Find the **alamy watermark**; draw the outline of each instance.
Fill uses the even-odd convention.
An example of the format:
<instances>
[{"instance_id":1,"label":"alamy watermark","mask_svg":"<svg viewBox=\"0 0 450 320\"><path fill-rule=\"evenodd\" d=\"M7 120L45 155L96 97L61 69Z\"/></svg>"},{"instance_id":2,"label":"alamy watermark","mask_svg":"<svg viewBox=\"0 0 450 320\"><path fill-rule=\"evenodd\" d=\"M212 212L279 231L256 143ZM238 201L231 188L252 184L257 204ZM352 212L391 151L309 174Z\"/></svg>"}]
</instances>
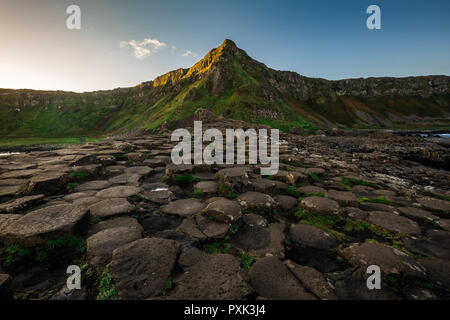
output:
<instances>
[{"instance_id":1,"label":"alamy watermark","mask_svg":"<svg viewBox=\"0 0 450 320\"><path fill-rule=\"evenodd\" d=\"M225 145L226 145L225 164L246 164L246 152L248 149L248 164L257 164L259 158L259 163L263 165L261 168L261 175L273 175L277 173L279 168L279 129L271 129L269 138L267 129L261 129L257 130L250 128L245 131L242 129L226 129ZM224 164L223 135L221 131L217 129L208 129L203 134L202 127L202 121L194 121L193 148L194 149L192 153L192 137L190 132L186 129L181 128L174 130L171 136L171 141L181 141L172 149L171 156L173 164ZM212 142L203 149L203 141ZM235 140L237 141L236 146L236 161L235 158ZM270 154L268 154L268 147L270 139ZM246 142L248 138L248 146Z\"/></svg>"}]
</instances>

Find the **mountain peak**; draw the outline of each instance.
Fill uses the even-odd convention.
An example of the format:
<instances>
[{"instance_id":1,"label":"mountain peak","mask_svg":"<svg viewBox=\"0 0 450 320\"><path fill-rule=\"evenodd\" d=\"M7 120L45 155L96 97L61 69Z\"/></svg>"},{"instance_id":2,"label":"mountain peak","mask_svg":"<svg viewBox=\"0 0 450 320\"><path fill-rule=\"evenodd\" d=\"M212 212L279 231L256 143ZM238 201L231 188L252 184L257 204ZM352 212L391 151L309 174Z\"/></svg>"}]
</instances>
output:
<instances>
[{"instance_id":1,"label":"mountain peak","mask_svg":"<svg viewBox=\"0 0 450 320\"><path fill-rule=\"evenodd\" d=\"M221 47L225 47L236 48L237 50L237 47L235 43L230 39L225 39L221 46Z\"/></svg>"}]
</instances>

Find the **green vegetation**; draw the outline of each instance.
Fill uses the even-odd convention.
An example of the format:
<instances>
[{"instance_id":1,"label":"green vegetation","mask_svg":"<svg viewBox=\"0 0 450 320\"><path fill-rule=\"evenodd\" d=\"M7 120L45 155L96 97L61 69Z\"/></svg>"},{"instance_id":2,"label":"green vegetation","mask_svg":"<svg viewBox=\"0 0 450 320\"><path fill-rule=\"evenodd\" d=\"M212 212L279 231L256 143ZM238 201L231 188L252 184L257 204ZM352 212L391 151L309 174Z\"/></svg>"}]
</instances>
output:
<instances>
[{"instance_id":1,"label":"green vegetation","mask_svg":"<svg viewBox=\"0 0 450 320\"><path fill-rule=\"evenodd\" d=\"M347 234L362 232L368 232L380 238L388 240L397 240L401 235L390 232L380 227L371 224L362 220L356 220L345 217L342 217L338 215L318 215L311 213L299 206L295 211L295 215L299 218L301 223L312 225L324 231L332 234L342 241L350 239Z\"/></svg>"},{"instance_id":2,"label":"green vegetation","mask_svg":"<svg viewBox=\"0 0 450 320\"><path fill-rule=\"evenodd\" d=\"M88 172L85 170L81 170L77 171L72 171L68 172L67 176L71 179L83 179L89 176L89 172Z\"/></svg>"},{"instance_id":3,"label":"green vegetation","mask_svg":"<svg viewBox=\"0 0 450 320\"><path fill-rule=\"evenodd\" d=\"M169 180L172 184L176 184L180 185L190 183L197 182L201 180L195 177L191 174L185 174L187 175L182 175L174 176L170 177Z\"/></svg>"},{"instance_id":4,"label":"green vegetation","mask_svg":"<svg viewBox=\"0 0 450 320\"><path fill-rule=\"evenodd\" d=\"M356 185L362 185L371 187L375 188L376 186L376 184L362 180L353 179L347 178L342 178L342 180L341 180L343 185L350 189L351 188Z\"/></svg>"},{"instance_id":5,"label":"green vegetation","mask_svg":"<svg viewBox=\"0 0 450 320\"><path fill-rule=\"evenodd\" d=\"M287 193L292 196L298 198L302 196L303 194L302 192L298 190L295 186L288 186L286 190Z\"/></svg>"},{"instance_id":6,"label":"green vegetation","mask_svg":"<svg viewBox=\"0 0 450 320\"><path fill-rule=\"evenodd\" d=\"M162 293L163 296L166 296L168 291L171 289L172 289L173 285L173 281L172 277L168 277L167 281L166 282L165 286Z\"/></svg>"},{"instance_id":7,"label":"green vegetation","mask_svg":"<svg viewBox=\"0 0 450 320\"><path fill-rule=\"evenodd\" d=\"M393 203L392 201L386 199L385 196L378 196L374 198L359 198L359 201L362 203L366 202L370 203L374 203L385 204L389 205Z\"/></svg>"},{"instance_id":8,"label":"green vegetation","mask_svg":"<svg viewBox=\"0 0 450 320\"><path fill-rule=\"evenodd\" d=\"M222 182L219 182L219 186L218 193L220 197L224 197L230 199L234 199L238 197L238 194L234 193L231 189Z\"/></svg>"},{"instance_id":9,"label":"green vegetation","mask_svg":"<svg viewBox=\"0 0 450 320\"><path fill-rule=\"evenodd\" d=\"M319 182L320 180L320 178L319 178L317 173L315 172L311 173L308 173L307 175L308 179L314 182Z\"/></svg>"},{"instance_id":10,"label":"green vegetation","mask_svg":"<svg viewBox=\"0 0 450 320\"><path fill-rule=\"evenodd\" d=\"M70 237L66 238L59 238L54 240L50 240L43 244L38 246L28 248L15 245L8 246L2 249L2 253L3 261L2 265L6 271L13 273L32 266L36 264L47 264L49 268L53 268L64 265L67 265L83 256L86 249L84 240L76 237Z\"/></svg>"},{"instance_id":11,"label":"green vegetation","mask_svg":"<svg viewBox=\"0 0 450 320\"><path fill-rule=\"evenodd\" d=\"M103 272L102 277L100 283L99 290L97 298L97 300L118 300L118 295L115 288L112 277L111 272L107 269L106 268Z\"/></svg>"},{"instance_id":12,"label":"green vegetation","mask_svg":"<svg viewBox=\"0 0 450 320\"><path fill-rule=\"evenodd\" d=\"M255 258L251 256L244 253L245 252L240 251L238 255L240 258L241 263L241 267L245 270L249 270L254 263L255 262Z\"/></svg>"},{"instance_id":13,"label":"green vegetation","mask_svg":"<svg viewBox=\"0 0 450 320\"><path fill-rule=\"evenodd\" d=\"M216 253L225 253L229 251L230 245L228 244L223 244L223 243L219 241L216 241L212 243L207 243L203 245L202 250L207 253L211 254Z\"/></svg>"},{"instance_id":14,"label":"green vegetation","mask_svg":"<svg viewBox=\"0 0 450 320\"><path fill-rule=\"evenodd\" d=\"M68 183L66 186L67 192L69 193L73 192L75 188L80 184L76 183Z\"/></svg>"},{"instance_id":15,"label":"green vegetation","mask_svg":"<svg viewBox=\"0 0 450 320\"><path fill-rule=\"evenodd\" d=\"M198 189L195 189L193 193L193 197L198 198L202 198L204 194L204 192Z\"/></svg>"},{"instance_id":16,"label":"green vegetation","mask_svg":"<svg viewBox=\"0 0 450 320\"><path fill-rule=\"evenodd\" d=\"M100 138L88 138L66 137L20 137L16 138L12 137L10 138L0 138L0 147L15 147L20 146L41 145L45 145L50 144L48 145L63 144L78 144L86 142L92 142L100 140Z\"/></svg>"}]
</instances>

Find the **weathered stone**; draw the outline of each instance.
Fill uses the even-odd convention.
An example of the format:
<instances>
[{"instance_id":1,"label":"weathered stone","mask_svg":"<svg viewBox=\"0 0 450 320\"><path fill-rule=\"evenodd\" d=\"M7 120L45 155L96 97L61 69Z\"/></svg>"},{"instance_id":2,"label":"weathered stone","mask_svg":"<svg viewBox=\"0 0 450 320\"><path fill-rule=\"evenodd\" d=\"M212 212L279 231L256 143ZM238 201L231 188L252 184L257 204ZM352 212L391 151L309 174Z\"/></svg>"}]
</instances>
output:
<instances>
[{"instance_id":1,"label":"weathered stone","mask_svg":"<svg viewBox=\"0 0 450 320\"><path fill-rule=\"evenodd\" d=\"M433 198L429 197L422 197L424 198L419 198L416 200L424 209L434 211L440 213L450 213L450 201L447 201Z\"/></svg>"},{"instance_id":2,"label":"weathered stone","mask_svg":"<svg viewBox=\"0 0 450 320\"><path fill-rule=\"evenodd\" d=\"M292 172L288 172L286 175L287 179L291 185L295 185L294 186L303 182L307 180L307 178L305 174L300 172L294 171Z\"/></svg>"},{"instance_id":3,"label":"weathered stone","mask_svg":"<svg viewBox=\"0 0 450 320\"><path fill-rule=\"evenodd\" d=\"M306 289L310 291L320 299L325 300L336 300L337 298L332 287L331 287L322 273L311 267L307 266L302 266L295 263L291 261L286 261L285 264L299 281L304 285Z\"/></svg>"},{"instance_id":4,"label":"weathered stone","mask_svg":"<svg viewBox=\"0 0 450 320\"><path fill-rule=\"evenodd\" d=\"M348 247L344 249L340 249L340 252L346 260L355 266L359 266L366 268L370 265L378 265L384 274L402 274L411 276L424 277L425 275L425 270L423 266L405 253L392 247L378 243L364 243L362 244L352 244Z\"/></svg>"},{"instance_id":5,"label":"weathered stone","mask_svg":"<svg viewBox=\"0 0 450 320\"><path fill-rule=\"evenodd\" d=\"M185 300L239 300L244 298L253 292L252 288L247 284L243 270L241 269L239 260L233 256L228 254L210 254L201 259L194 264L184 269L185 272L176 280L176 286L174 290L168 294L168 299Z\"/></svg>"},{"instance_id":6,"label":"weathered stone","mask_svg":"<svg viewBox=\"0 0 450 320\"><path fill-rule=\"evenodd\" d=\"M27 208L33 205L40 203L44 197L44 195L40 194L42 195L27 196L9 201L0 205L0 212L4 212L8 213L26 209Z\"/></svg>"},{"instance_id":7,"label":"weathered stone","mask_svg":"<svg viewBox=\"0 0 450 320\"><path fill-rule=\"evenodd\" d=\"M9 300L13 298L13 293L12 278L7 274L0 274L0 300Z\"/></svg>"},{"instance_id":8,"label":"weathered stone","mask_svg":"<svg viewBox=\"0 0 450 320\"><path fill-rule=\"evenodd\" d=\"M271 196L258 192L251 192L251 191L243 194L238 197L237 200L240 205L243 209L250 210L267 212L271 212L276 206L276 203Z\"/></svg>"},{"instance_id":9,"label":"weathered stone","mask_svg":"<svg viewBox=\"0 0 450 320\"><path fill-rule=\"evenodd\" d=\"M403 238L403 241L407 249L413 252L422 254L422 255L434 257L443 259L450 260L450 232L441 230L428 230L423 238Z\"/></svg>"},{"instance_id":10,"label":"weathered stone","mask_svg":"<svg viewBox=\"0 0 450 320\"><path fill-rule=\"evenodd\" d=\"M114 250L112 256L112 260L109 266L117 293L120 299L141 299L154 297L160 295L165 287L173 269L180 247L176 241L157 238L140 239L124 245Z\"/></svg>"},{"instance_id":11,"label":"weathered stone","mask_svg":"<svg viewBox=\"0 0 450 320\"><path fill-rule=\"evenodd\" d=\"M393 213L380 211L370 212L368 217L368 221L373 224L385 229L393 232L411 235L420 235L421 233L420 229L417 223L407 218L397 215Z\"/></svg>"},{"instance_id":12,"label":"weathered stone","mask_svg":"<svg viewBox=\"0 0 450 320\"><path fill-rule=\"evenodd\" d=\"M433 281L446 288L450 288L450 261L441 259L431 258L426 258L422 259L417 260L421 265L425 267L428 275Z\"/></svg>"},{"instance_id":13,"label":"weathered stone","mask_svg":"<svg viewBox=\"0 0 450 320\"><path fill-rule=\"evenodd\" d=\"M348 206L357 207L359 206L359 202L356 196L351 192L340 191L332 190L328 190L327 195L330 198L336 201L341 205L344 206Z\"/></svg>"},{"instance_id":14,"label":"weathered stone","mask_svg":"<svg viewBox=\"0 0 450 320\"><path fill-rule=\"evenodd\" d=\"M112 216L117 215L127 214L133 211L134 207L124 198L112 198L106 199L101 201L94 204L89 207L92 217L97 218L103 218Z\"/></svg>"},{"instance_id":15,"label":"weathered stone","mask_svg":"<svg viewBox=\"0 0 450 320\"><path fill-rule=\"evenodd\" d=\"M217 193L218 189L218 183L215 181L203 181L196 183L194 186L194 190L198 190L204 193Z\"/></svg>"},{"instance_id":16,"label":"weathered stone","mask_svg":"<svg viewBox=\"0 0 450 320\"><path fill-rule=\"evenodd\" d=\"M153 169L149 167L145 166L137 166L133 167L130 167L125 169L124 172L127 174L137 174L141 176L146 176L152 173Z\"/></svg>"},{"instance_id":17,"label":"weathered stone","mask_svg":"<svg viewBox=\"0 0 450 320\"><path fill-rule=\"evenodd\" d=\"M312 294L307 292L285 265L276 257L266 257L259 260L257 260L250 270L249 274L252 287L254 288L258 295L269 299L278 300L312 300L316 299Z\"/></svg>"},{"instance_id":18,"label":"weathered stone","mask_svg":"<svg viewBox=\"0 0 450 320\"><path fill-rule=\"evenodd\" d=\"M282 195L277 195L276 197L276 201L281 209L288 210L290 210L296 207L298 203L296 198L290 196Z\"/></svg>"},{"instance_id":19,"label":"weathered stone","mask_svg":"<svg viewBox=\"0 0 450 320\"><path fill-rule=\"evenodd\" d=\"M103 198L125 198L137 195L142 190L138 187L132 186L114 186L116 187L112 187L99 191L96 195L96 197Z\"/></svg>"},{"instance_id":20,"label":"weathered stone","mask_svg":"<svg viewBox=\"0 0 450 320\"><path fill-rule=\"evenodd\" d=\"M179 226L178 230L184 233L193 239L198 240L202 240L223 238L229 230L230 225L226 223L221 223L213 220L202 215L195 215L184 219L180 226Z\"/></svg>"},{"instance_id":21,"label":"weathered stone","mask_svg":"<svg viewBox=\"0 0 450 320\"><path fill-rule=\"evenodd\" d=\"M13 197L17 195L21 189L21 186L19 185L15 186L6 186L0 187L0 198L7 197Z\"/></svg>"},{"instance_id":22,"label":"weathered stone","mask_svg":"<svg viewBox=\"0 0 450 320\"><path fill-rule=\"evenodd\" d=\"M94 234L104 230L113 228L124 227L135 229L142 233L143 232L143 228L138 222L135 218L129 217L116 217L118 218L109 219L102 221L99 222L95 224L89 229L88 236L90 236L94 235Z\"/></svg>"},{"instance_id":23,"label":"weathered stone","mask_svg":"<svg viewBox=\"0 0 450 320\"><path fill-rule=\"evenodd\" d=\"M156 189L155 191L145 191L140 194L141 197L152 202L159 204L166 204L173 200L177 199L176 198L172 191L171 191L166 188L166 190L160 190ZM163 189L165 188L160 188Z\"/></svg>"},{"instance_id":24,"label":"weathered stone","mask_svg":"<svg viewBox=\"0 0 450 320\"><path fill-rule=\"evenodd\" d=\"M215 220L219 222L228 223L232 223L238 220L242 215L241 209L238 203L234 201L223 198L219 198L219 199L213 202L209 203L206 207L202 212Z\"/></svg>"},{"instance_id":25,"label":"weathered stone","mask_svg":"<svg viewBox=\"0 0 450 320\"><path fill-rule=\"evenodd\" d=\"M250 167L234 167L232 168L227 168L219 170L216 174L216 178L222 183L233 191L239 193L247 191L252 185L252 184L249 178L248 172L250 172Z\"/></svg>"},{"instance_id":26,"label":"weathered stone","mask_svg":"<svg viewBox=\"0 0 450 320\"><path fill-rule=\"evenodd\" d=\"M171 214L183 216L189 216L200 212L205 206L206 205L197 200L191 199L182 199L184 200L179 200L173 201L166 205L162 207L162 211L167 214Z\"/></svg>"},{"instance_id":27,"label":"weathered stone","mask_svg":"<svg viewBox=\"0 0 450 320\"><path fill-rule=\"evenodd\" d=\"M244 214L242 217L243 222L249 226L252 227L256 226L265 227L267 226L267 220L263 217L260 215L251 213L249 214Z\"/></svg>"},{"instance_id":28,"label":"weathered stone","mask_svg":"<svg viewBox=\"0 0 450 320\"><path fill-rule=\"evenodd\" d=\"M133 227L118 227L116 228L109 228L96 233L88 238L86 242L86 252L89 263L101 271L111 259L113 251L121 246L141 238L141 231Z\"/></svg>"},{"instance_id":29,"label":"weathered stone","mask_svg":"<svg viewBox=\"0 0 450 320\"><path fill-rule=\"evenodd\" d=\"M434 221L436 221L440 218L427 211L413 207L399 207L398 210L400 213L406 217L413 219L420 219Z\"/></svg>"},{"instance_id":30,"label":"weathered stone","mask_svg":"<svg viewBox=\"0 0 450 320\"><path fill-rule=\"evenodd\" d=\"M111 178L107 181L111 184L115 184L132 185L137 186L139 185L139 181L142 177L141 175L137 174L123 173L125 174L122 174Z\"/></svg>"},{"instance_id":31,"label":"weathered stone","mask_svg":"<svg viewBox=\"0 0 450 320\"><path fill-rule=\"evenodd\" d=\"M81 192L93 190L98 190L105 189L111 186L111 183L107 181L97 180L96 181L92 181L88 182L78 185L75 189L76 192Z\"/></svg>"},{"instance_id":32,"label":"weathered stone","mask_svg":"<svg viewBox=\"0 0 450 320\"><path fill-rule=\"evenodd\" d=\"M268 255L284 258L285 251L284 248L284 226L280 223L271 223L267 228L259 226L241 226L237 232L230 240L233 246L244 251L250 255L257 258L264 257Z\"/></svg>"},{"instance_id":33,"label":"weathered stone","mask_svg":"<svg viewBox=\"0 0 450 320\"><path fill-rule=\"evenodd\" d=\"M281 192L287 189L287 184L283 182L262 178L258 178L253 181L253 189L254 191L268 194L272 194Z\"/></svg>"},{"instance_id":34,"label":"weathered stone","mask_svg":"<svg viewBox=\"0 0 450 320\"><path fill-rule=\"evenodd\" d=\"M309 197L302 199L301 204L302 207L310 212L322 215L333 214L339 214L340 210L340 206L339 205L336 201L329 199L321 197Z\"/></svg>"},{"instance_id":35,"label":"weathered stone","mask_svg":"<svg viewBox=\"0 0 450 320\"><path fill-rule=\"evenodd\" d=\"M61 204L35 210L14 221L1 231L0 236L0 242L8 245L12 244L16 244L24 246L31 246L43 243L49 240L82 234L87 231L87 226L89 218L89 211L85 208L71 205Z\"/></svg>"},{"instance_id":36,"label":"weathered stone","mask_svg":"<svg viewBox=\"0 0 450 320\"><path fill-rule=\"evenodd\" d=\"M309 186L304 186L299 188L298 190L303 194L307 196L320 194L324 196L327 196L327 191L324 189L320 187L308 185Z\"/></svg>"},{"instance_id":37,"label":"weathered stone","mask_svg":"<svg viewBox=\"0 0 450 320\"><path fill-rule=\"evenodd\" d=\"M320 229L316 227L309 225L299 223L291 225L288 236L291 241L300 246L316 248L317 249L328 249L334 247L336 247L339 243L335 236Z\"/></svg>"},{"instance_id":38,"label":"weathered stone","mask_svg":"<svg viewBox=\"0 0 450 320\"><path fill-rule=\"evenodd\" d=\"M339 299L348 300L401 300L400 296L390 290L388 286L382 284L381 289L371 290L367 288L367 279L371 275L367 273L367 267L354 267L334 273L328 275L334 283L334 290Z\"/></svg>"}]
</instances>

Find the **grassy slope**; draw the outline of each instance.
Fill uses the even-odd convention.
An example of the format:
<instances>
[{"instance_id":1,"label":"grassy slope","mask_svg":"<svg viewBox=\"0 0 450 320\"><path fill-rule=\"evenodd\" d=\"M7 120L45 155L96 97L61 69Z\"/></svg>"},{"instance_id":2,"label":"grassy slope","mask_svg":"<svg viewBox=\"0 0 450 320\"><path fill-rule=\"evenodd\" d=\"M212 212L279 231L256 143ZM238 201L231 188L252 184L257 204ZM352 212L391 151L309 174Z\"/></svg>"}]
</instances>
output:
<instances>
[{"instance_id":1,"label":"grassy slope","mask_svg":"<svg viewBox=\"0 0 450 320\"><path fill-rule=\"evenodd\" d=\"M26 90L14 90L0 89L0 137L4 141L17 137L23 138L36 137L61 137L61 139L84 136L97 136L105 133L125 131L136 127L154 129L166 121L175 121L191 115L199 108L208 108L218 114L252 123L261 123L285 130L298 126L317 128L313 123L334 123L350 128L373 126L418 127L421 123L391 120L381 123L363 124L356 111L362 111L376 119L387 120L390 115L401 117L412 115L419 117L440 117L443 110L449 110L450 95L434 96L427 98L413 96L369 98L349 96L336 96L334 83L323 79L314 79L304 78L308 85L309 100L303 100L293 95L282 94L270 84L268 79L274 79L279 82L283 80L280 73L270 70L244 53L230 56L222 63L223 89L219 94L213 94L210 76L199 77L195 74L205 74L211 66L210 62L221 63L218 58L225 50L222 46L213 50L202 60L189 70L179 70L169 76L181 79L173 85L168 76L163 76L157 86L139 87L79 94L68 92L46 92ZM269 115L259 117L255 111L270 110L279 115L274 118ZM270 101L266 98L268 91L274 98ZM33 106L21 102L33 100ZM430 127L430 123L424 123L425 127Z\"/></svg>"}]
</instances>

